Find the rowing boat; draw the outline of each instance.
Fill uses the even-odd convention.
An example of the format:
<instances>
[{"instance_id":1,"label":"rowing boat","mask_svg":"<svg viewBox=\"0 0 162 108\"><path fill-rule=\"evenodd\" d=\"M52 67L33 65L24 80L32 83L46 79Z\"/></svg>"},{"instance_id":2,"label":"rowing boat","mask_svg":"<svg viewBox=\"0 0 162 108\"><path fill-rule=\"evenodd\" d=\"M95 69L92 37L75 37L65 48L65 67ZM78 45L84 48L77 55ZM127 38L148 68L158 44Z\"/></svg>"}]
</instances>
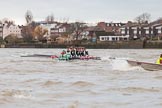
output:
<instances>
[{"instance_id":1,"label":"rowing boat","mask_svg":"<svg viewBox=\"0 0 162 108\"><path fill-rule=\"evenodd\" d=\"M48 55L38 54L35 54L31 55L24 55L20 57L48 57L46 58L54 56L56 55Z\"/></svg>"},{"instance_id":2,"label":"rowing boat","mask_svg":"<svg viewBox=\"0 0 162 108\"><path fill-rule=\"evenodd\" d=\"M140 66L144 69L150 71L157 71L162 70L162 65L158 64L145 62L141 62L137 61L127 60L128 63L132 66Z\"/></svg>"},{"instance_id":3,"label":"rowing boat","mask_svg":"<svg viewBox=\"0 0 162 108\"><path fill-rule=\"evenodd\" d=\"M100 57L90 56L74 57L71 57L68 59L65 57L60 57L62 56L59 57L55 55L48 55L38 54L35 54L31 55L25 55L20 57L42 57L56 59L61 60L101 60L101 58Z\"/></svg>"},{"instance_id":4,"label":"rowing boat","mask_svg":"<svg viewBox=\"0 0 162 108\"><path fill-rule=\"evenodd\" d=\"M132 66L140 66L142 62L137 61L127 60L128 63Z\"/></svg>"},{"instance_id":5,"label":"rowing boat","mask_svg":"<svg viewBox=\"0 0 162 108\"><path fill-rule=\"evenodd\" d=\"M62 60L101 60L101 58L100 57L88 56L83 56L81 57L71 57L67 59L66 57L60 57L57 59Z\"/></svg>"},{"instance_id":6,"label":"rowing boat","mask_svg":"<svg viewBox=\"0 0 162 108\"><path fill-rule=\"evenodd\" d=\"M78 59L81 60L101 60L101 58L100 57L90 56L89 57L88 51L86 51L84 47L77 47L73 48L68 48L66 52L65 50L62 51L60 56L52 55L48 55L36 54L32 55L20 56L23 57L49 57L53 59L64 60L74 60Z\"/></svg>"}]
</instances>

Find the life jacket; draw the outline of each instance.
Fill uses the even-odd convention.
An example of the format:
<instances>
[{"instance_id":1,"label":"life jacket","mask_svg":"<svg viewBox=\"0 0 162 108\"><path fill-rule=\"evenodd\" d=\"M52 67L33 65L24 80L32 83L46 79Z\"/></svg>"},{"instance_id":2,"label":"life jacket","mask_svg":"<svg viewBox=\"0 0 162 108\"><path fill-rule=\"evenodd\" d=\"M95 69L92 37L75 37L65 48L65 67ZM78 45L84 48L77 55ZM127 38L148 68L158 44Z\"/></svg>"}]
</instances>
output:
<instances>
[{"instance_id":1,"label":"life jacket","mask_svg":"<svg viewBox=\"0 0 162 108\"><path fill-rule=\"evenodd\" d=\"M69 51L66 55L66 58L69 59L71 58L71 55Z\"/></svg>"},{"instance_id":2,"label":"life jacket","mask_svg":"<svg viewBox=\"0 0 162 108\"><path fill-rule=\"evenodd\" d=\"M156 62L156 64L162 64L162 58L159 58Z\"/></svg>"}]
</instances>

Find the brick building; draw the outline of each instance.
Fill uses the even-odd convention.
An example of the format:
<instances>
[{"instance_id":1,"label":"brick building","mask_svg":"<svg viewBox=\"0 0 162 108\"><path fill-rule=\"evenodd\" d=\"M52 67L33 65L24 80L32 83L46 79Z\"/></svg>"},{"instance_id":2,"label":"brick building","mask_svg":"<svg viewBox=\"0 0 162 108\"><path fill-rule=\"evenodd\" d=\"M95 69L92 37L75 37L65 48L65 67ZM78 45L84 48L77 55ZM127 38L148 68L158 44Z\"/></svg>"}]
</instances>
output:
<instances>
[{"instance_id":1,"label":"brick building","mask_svg":"<svg viewBox=\"0 0 162 108\"><path fill-rule=\"evenodd\" d=\"M105 32L110 33L112 36L112 34L117 35L119 35L120 31L120 27L124 26L126 24L122 23L110 23L100 22L97 24L97 28L98 27L102 28Z\"/></svg>"}]
</instances>

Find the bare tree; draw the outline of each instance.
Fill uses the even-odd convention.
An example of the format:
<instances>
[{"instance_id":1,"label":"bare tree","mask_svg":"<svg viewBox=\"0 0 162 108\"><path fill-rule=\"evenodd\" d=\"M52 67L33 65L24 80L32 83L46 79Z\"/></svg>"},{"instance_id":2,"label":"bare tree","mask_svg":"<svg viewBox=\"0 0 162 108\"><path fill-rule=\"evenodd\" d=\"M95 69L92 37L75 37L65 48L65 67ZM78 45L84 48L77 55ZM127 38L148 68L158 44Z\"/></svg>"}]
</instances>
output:
<instances>
[{"instance_id":1,"label":"bare tree","mask_svg":"<svg viewBox=\"0 0 162 108\"><path fill-rule=\"evenodd\" d=\"M7 24L8 26L12 25L15 25L15 22L13 20L6 18L5 17L2 21L3 24Z\"/></svg>"},{"instance_id":2,"label":"bare tree","mask_svg":"<svg viewBox=\"0 0 162 108\"><path fill-rule=\"evenodd\" d=\"M27 24L31 24L29 23L33 22L33 16L31 11L27 10L26 15L25 13L25 17Z\"/></svg>"},{"instance_id":3,"label":"bare tree","mask_svg":"<svg viewBox=\"0 0 162 108\"><path fill-rule=\"evenodd\" d=\"M22 32L21 32L23 37L26 42L31 42L34 38L34 31L38 24L33 21L34 22L32 22L27 25L22 27Z\"/></svg>"},{"instance_id":4,"label":"bare tree","mask_svg":"<svg viewBox=\"0 0 162 108\"><path fill-rule=\"evenodd\" d=\"M39 41L43 40L44 35L49 32L47 31L49 30L42 28L44 27L38 26L34 29L34 37L38 39Z\"/></svg>"},{"instance_id":5,"label":"bare tree","mask_svg":"<svg viewBox=\"0 0 162 108\"><path fill-rule=\"evenodd\" d=\"M140 23L146 23L150 21L151 15L148 13L144 13L140 15L135 18L135 22L142 24Z\"/></svg>"},{"instance_id":6,"label":"bare tree","mask_svg":"<svg viewBox=\"0 0 162 108\"><path fill-rule=\"evenodd\" d=\"M76 40L78 40L81 33L82 31L83 33L83 31L86 27L84 24L86 23L79 22L75 22L73 25L73 31L75 35Z\"/></svg>"},{"instance_id":7,"label":"bare tree","mask_svg":"<svg viewBox=\"0 0 162 108\"><path fill-rule=\"evenodd\" d=\"M50 23L54 22L54 18L55 19L53 14L49 15L48 15L45 20L46 21L48 22L46 23Z\"/></svg>"}]
</instances>

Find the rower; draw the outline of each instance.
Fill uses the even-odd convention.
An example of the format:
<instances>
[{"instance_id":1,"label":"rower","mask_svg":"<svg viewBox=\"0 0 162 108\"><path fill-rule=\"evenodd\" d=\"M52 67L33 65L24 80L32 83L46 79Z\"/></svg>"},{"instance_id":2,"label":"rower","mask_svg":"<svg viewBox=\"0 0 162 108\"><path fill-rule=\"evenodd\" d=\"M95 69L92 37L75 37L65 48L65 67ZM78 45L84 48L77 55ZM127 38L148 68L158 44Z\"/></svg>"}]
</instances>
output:
<instances>
[{"instance_id":1,"label":"rower","mask_svg":"<svg viewBox=\"0 0 162 108\"><path fill-rule=\"evenodd\" d=\"M84 51L86 50L83 48L81 48L80 54L81 56L85 56Z\"/></svg>"},{"instance_id":2,"label":"rower","mask_svg":"<svg viewBox=\"0 0 162 108\"><path fill-rule=\"evenodd\" d=\"M80 57L80 48L76 48L76 56L79 57Z\"/></svg>"},{"instance_id":3,"label":"rower","mask_svg":"<svg viewBox=\"0 0 162 108\"><path fill-rule=\"evenodd\" d=\"M66 56L66 60L70 60L71 59L71 55L70 50L67 50Z\"/></svg>"},{"instance_id":4,"label":"rower","mask_svg":"<svg viewBox=\"0 0 162 108\"><path fill-rule=\"evenodd\" d=\"M76 52L74 48L72 48L71 53L72 58L74 58L76 56Z\"/></svg>"},{"instance_id":5,"label":"rower","mask_svg":"<svg viewBox=\"0 0 162 108\"><path fill-rule=\"evenodd\" d=\"M62 58L66 53L66 51L64 49L61 53Z\"/></svg>"},{"instance_id":6,"label":"rower","mask_svg":"<svg viewBox=\"0 0 162 108\"><path fill-rule=\"evenodd\" d=\"M161 53L160 57L156 62L156 64L162 64L162 55Z\"/></svg>"},{"instance_id":7,"label":"rower","mask_svg":"<svg viewBox=\"0 0 162 108\"><path fill-rule=\"evenodd\" d=\"M85 50L85 56L89 56L88 52L89 51Z\"/></svg>"}]
</instances>

